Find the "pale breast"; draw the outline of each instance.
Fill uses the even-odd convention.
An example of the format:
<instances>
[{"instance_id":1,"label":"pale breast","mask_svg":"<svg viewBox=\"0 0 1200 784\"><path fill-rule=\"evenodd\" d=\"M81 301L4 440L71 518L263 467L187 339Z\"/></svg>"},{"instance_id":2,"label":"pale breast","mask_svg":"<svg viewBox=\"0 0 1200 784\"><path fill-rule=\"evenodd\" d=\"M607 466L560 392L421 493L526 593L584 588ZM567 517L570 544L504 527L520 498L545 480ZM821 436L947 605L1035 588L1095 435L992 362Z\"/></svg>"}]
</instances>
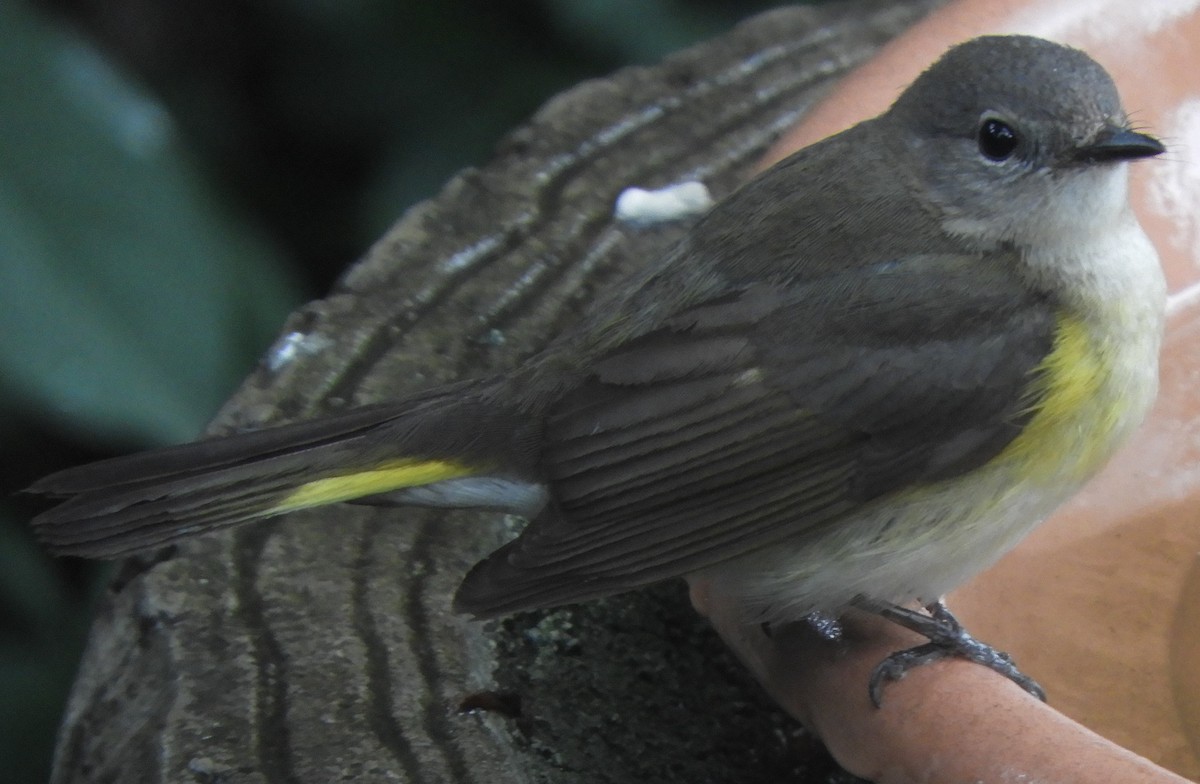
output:
<instances>
[{"instance_id":1,"label":"pale breast","mask_svg":"<svg viewBox=\"0 0 1200 784\"><path fill-rule=\"evenodd\" d=\"M858 595L899 602L932 601L994 563L1096 473L1141 422L1155 399L1158 384L1157 359L1161 339L1165 288L1155 252L1132 217L1126 227L1107 233L1108 242L1063 250L1053 264L1068 277L1072 301L1063 309L1053 348L1039 367L1028 397L1033 414L1021 434L989 464L971 473L884 499L814 537L756 553L716 568L707 575L720 589L742 597L749 612L773 621L793 620L816 610L836 612Z\"/></svg>"}]
</instances>

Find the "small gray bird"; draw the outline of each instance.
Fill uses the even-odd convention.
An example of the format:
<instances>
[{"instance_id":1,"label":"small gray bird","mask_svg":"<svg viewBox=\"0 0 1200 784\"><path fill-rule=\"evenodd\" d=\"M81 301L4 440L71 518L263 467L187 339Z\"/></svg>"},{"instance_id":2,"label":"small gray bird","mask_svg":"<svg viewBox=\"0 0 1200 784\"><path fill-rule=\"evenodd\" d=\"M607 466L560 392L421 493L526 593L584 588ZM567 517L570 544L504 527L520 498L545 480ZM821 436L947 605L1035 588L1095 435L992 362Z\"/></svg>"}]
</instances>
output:
<instances>
[{"instance_id":1,"label":"small gray bird","mask_svg":"<svg viewBox=\"0 0 1200 784\"><path fill-rule=\"evenodd\" d=\"M973 641L938 604L939 597L995 561L1095 473L1144 417L1155 396L1165 288L1156 253L1127 205L1127 162L1164 152L1158 140L1131 128L1109 75L1084 53L1033 37L980 37L949 50L883 114L792 155L716 205L670 253L606 294L574 330L511 373L434 389L414 398L70 469L37 482L32 491L68 499L33 522L39 537L56 552L113 558L177 539L307 507L348 500L505 510L530 519L525 532L470 570L457 594L455 608L482 617L590 599L679 576L700 576L743 605L747 621L789 621L860 605L918 629L933 642L882 665L873 684L946 651L970 656L1021 680L995 653ZM931 606L932 617L896 606L915 601Z\"/></svg>"}]
</instances>

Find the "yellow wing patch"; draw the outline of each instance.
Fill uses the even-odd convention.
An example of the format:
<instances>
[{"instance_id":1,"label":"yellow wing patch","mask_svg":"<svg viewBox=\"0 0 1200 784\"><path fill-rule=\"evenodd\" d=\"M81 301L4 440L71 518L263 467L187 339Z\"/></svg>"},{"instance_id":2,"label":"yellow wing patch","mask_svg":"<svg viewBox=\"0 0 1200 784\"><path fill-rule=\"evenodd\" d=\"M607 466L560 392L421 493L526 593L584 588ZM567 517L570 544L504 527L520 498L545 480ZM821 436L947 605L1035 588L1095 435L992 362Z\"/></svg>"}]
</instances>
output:
<instances>
[{"instance_id":1,"label":"yellow wing patch","mask_svg":"<svg viewBox=\"0 0 1200 784\"><path fill-rule=\"evenodd\" d=\"M478 469L454 462L438 460L398 459L363 470L315 480L301 485L272 506L268 513L276 514L349 500L479 473Z\"/></svg>"}]
</instances>

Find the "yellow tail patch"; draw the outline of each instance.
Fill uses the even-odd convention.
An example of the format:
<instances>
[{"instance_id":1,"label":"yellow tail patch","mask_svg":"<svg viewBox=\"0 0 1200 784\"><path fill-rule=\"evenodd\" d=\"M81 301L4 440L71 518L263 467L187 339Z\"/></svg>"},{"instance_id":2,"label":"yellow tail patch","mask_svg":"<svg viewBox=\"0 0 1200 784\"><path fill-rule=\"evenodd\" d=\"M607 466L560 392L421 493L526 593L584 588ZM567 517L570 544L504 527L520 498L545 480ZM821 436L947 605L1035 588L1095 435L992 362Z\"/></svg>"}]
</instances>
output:
<instances>
[{"instance_id":1,"label":"yellow tail patch","mask_svg":"<svg viewBox=\"0 0 1200 784\"><path fill-rule=\"evenodd\" d=\"M276 514L360 498L410 487L476 474L479 470L458 463L436 460L399 459L370 468L315 480L301 485L273 505L266 514Z\"/></svg>"}]
</instances>

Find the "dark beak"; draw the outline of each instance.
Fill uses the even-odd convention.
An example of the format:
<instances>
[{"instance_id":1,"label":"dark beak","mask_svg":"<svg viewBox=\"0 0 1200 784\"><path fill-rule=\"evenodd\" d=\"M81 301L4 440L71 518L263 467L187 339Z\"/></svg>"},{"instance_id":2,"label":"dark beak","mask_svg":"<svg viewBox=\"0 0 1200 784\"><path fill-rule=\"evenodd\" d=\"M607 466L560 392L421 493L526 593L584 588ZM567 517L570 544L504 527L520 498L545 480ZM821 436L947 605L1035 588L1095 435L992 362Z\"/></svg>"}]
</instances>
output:
<instances>
[{"instance_id":1,"label":"dark beak","mask_svg":"<svg viewBox=\"0 0 1200 784\"><path fill-rule=\"evenodd\" d=\"M1076 160L1086 163L1095 163L1131 160L1155 156L1165 152L1165 147L1160 141L1149 135L1118 127L1111 127L1102 131L1093 141L1076 150Z\"/></svg>"}]
</instances>

